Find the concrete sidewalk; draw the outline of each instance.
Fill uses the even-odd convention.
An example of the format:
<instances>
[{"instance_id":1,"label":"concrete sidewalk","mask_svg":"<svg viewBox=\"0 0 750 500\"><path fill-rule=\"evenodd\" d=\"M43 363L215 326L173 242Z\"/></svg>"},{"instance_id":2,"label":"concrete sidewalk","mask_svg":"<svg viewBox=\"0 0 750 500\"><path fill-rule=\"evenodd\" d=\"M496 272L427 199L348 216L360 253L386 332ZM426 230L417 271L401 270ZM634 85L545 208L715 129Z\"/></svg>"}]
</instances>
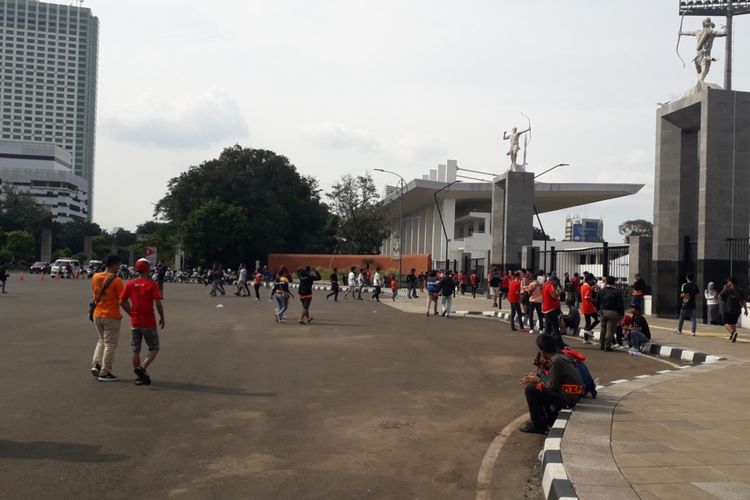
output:
<instances>
[{"instance_id":1,"label":"concrete sidewalk","mask_svg":"<svg viewBox=\"0 0 750 500\"><path fill-rule=\"evenodd\" d=\"M683 335L673 334L677 321L649 317L653 342L686 350L707 353L728 359L716 363L669 371L654 377L637 379L602 389L597 400L582 400L571 416L561 442L562 462L579 499L750 499L750 385L742 383L750 366L750 332L741 329L738 343L729 342L724 327L698 324L697 335L691 337L689 323L683 329ZM460 294L453 300L453 311L470 311L480 313L493 310L491 301L483 297L474 299ZM391 304L403 311L425 314L427 310L427 296L421 294L418 299L401 299ZM557 498L552 489L549 498Z\"/></svg>"}]
</instances>

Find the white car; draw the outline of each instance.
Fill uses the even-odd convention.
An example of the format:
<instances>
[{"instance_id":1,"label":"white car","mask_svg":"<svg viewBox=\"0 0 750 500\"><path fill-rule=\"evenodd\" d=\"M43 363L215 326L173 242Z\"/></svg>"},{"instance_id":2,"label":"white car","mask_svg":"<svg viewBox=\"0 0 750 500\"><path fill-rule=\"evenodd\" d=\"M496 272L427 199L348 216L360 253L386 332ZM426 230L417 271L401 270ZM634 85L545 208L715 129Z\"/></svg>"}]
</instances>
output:
<instances>
[{"instance_id":1,"label":"white car","mask_svg":"<svg viewBox=\"0 0 750 500\"><path fill-rule=\"evenodd\" d=\"M51 267L50 277L56 278L58 275L62 278L67 278L78 277L81 272L81 265L79 261L75 259L57 259Z\"/></svg>"}]
</instances>

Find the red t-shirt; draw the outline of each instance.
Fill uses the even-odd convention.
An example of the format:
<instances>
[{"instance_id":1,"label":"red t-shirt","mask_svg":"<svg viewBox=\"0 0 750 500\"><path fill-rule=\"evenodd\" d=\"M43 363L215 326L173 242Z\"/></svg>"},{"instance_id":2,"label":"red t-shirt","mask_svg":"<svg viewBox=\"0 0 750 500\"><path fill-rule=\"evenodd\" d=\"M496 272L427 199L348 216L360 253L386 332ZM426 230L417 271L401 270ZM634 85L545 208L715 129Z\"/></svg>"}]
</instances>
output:
<instances>
[{"instance_id":1,"label":"red t-shirt","mask_svg":"<svg viewBox=\"0 0 750 500\"><path fill-rule=\"evenodd\" d=\"M128 282L125 287L121 295L121 300L129 299L131 306L131 325L136 328L156 328L157 325L154 310L154 301L160 300L160 295L158 286L156 282L149 279L138 278Z\"/></svg>"},{"instance_id":2,"label":"red t-shirt","mask_svg":"<svg viewBox=\"0 0 750 500\"><path fill-rule=\"evenodd\" d=\"M544 285L543 292L543 299L542 312L546 314L547 313L555 310L560 308L560 303L558 299L554 299L553 295L556 291L555 287L552 283L548 283Z\"/></svg>"},{"instance_id":3,"label":"red t-shirt","mask_svg":"<svg viewBox=\"0 0 750 500\"><path fill-rule=\"evenodd\" d=\"M520 297L521 283L518 279L514 279L509 283L508 300L511 303L520 303Z\"/></svg>"},{"instance_id":4,"label":"red t-shirt","mask_svg":"<svg viewBox=\"0 0 750 500\"><path fill-rule=\"evenodd\" d=\"M507 275L503 277L501 284L501 288L504 289L509 289L510 281L510 279Z\"/></svg>"},{"instance_id":5,"label":"red t-shirt","mask_svg":"<svg viewBox=\"0 0 750 500\"><path fill-rule=\"evenodd\" d=\"M473 285L477 285L478 278L477 274L472 274L470 278L471 284Z\"/></svg>"},{"instance_id":6,"label":"red t-shirt","mask_svg":"<svg viewBox=\"0 0 750 500\"><path fill-rule=\"evenodd\" d=\"M591 287L588 283L583 283L581 287L581 312L584 314L593 314L596 312L596 308L593 302L593 296L592 292Z\"/></svg>"}]
</instances>

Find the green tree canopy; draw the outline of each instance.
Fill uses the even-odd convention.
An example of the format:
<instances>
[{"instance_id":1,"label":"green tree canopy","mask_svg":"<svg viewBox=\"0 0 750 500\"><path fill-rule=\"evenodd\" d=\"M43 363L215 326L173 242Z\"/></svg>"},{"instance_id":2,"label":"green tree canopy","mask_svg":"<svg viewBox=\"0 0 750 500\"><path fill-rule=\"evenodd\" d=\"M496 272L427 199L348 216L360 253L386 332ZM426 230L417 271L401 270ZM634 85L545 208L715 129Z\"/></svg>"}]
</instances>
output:
<instances>
[{"instance_id":1,"label":"green tree canopy","mask_svg":"<svg viewBox=\"0 0 750 500\"><path fill-rule=\"evenodd\" d=\"M35 258L36 251L35 238L30 232L20 230L8 232L6 236L6 249L11 253L13 261L32 260Z\"/></svg>"},{"instance_id":2,"label":"green tree canopy","mask_svg":"<svg viewBox=\"0 0 750 500\"><path fill-rule=\"evenodd\" d=\"M653 225L651 222L641 219L637 219L635 220L629 220L624 222L618 226L619 233L624 236L624 240L627 244L631 236L653 236Z\"/></svg>"},{"instance_id":3,"label":"green tree canopy","mask_svg":"<svg viewBox=\"0 0 750 500\"><path fill-rule=\"evenodd\" d=\"M224 150L218 158L193 167L168 182L168 194L156 205L155 216L174 225L177 240L181 242L190 262L206 264L215 259L234 267L241 261L249 263L257 259L264 260L269 252L326 252L331 235L325 231L329 216L327 206L321 202L317 182L314 178L300 175L294 165L286 158L271 151L245 148L237 145Z\"/></svg>"},{"instance_id":4,"label":"green tree canopy","mask_svg":"<svg viewBox=\"0 0 750 500\"><path fill-rule=\"evenodd\" d=\"M364 254L377 254L383 241L389 233L389 227L387 222L388 212L380 202L371 174L367 174L355 177L349 174L342 176L326 195L331 201L331 206L337 222L338 249L341 253Z\"/></svg>"},{"instance_id":5,"label":"green tree canopy","mask_svg":"<svg viewBox=\"0 0 750 500\"><path fill-rule=\"evenodd\" d=\"M21 230L26 231L34 235L38 235L43 227L52 227L52 214L42 206L37 203L31 196L25 193L18 193L9 186L3 185L2 188L4 199L0 200L0 228L6 231L10 231Z\"/></svg>"}]
</instances>

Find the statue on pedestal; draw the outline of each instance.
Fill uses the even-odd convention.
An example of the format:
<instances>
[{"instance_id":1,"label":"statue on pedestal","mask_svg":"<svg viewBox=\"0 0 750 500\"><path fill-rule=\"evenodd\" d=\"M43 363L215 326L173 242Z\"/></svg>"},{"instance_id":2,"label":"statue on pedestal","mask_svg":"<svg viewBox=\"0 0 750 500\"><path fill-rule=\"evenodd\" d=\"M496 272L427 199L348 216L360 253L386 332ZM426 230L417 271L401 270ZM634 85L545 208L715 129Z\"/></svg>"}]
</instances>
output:
<instances>
[{"instance_id":1,"label":"statue on pedestal","mask_svg":"<svg viewBox=\"0 0 750 500\"><path fill-rule=\"evenodd\" d=\"M522 131L518 131L517 127L513 127L510 134L505 130L503 134L503 140L510 140L510 149L506 155L506 156L510 156L511 161L510 170L516 172L524 172L526 164L526 147L528 144L528 138L525 136L524 155L524 159L523 164L519 165L517 161L518 154L521 148L520 147L519 140L521 136L531 131L530 121L527 129Z\"/></svg>"},{"instance_id":2,"label":"statue on pedestal","mask_svg":"<svg viewBox=\"0 0 750 500\"><path fill-rule=\"evenodd\" d=\"M680 29L679 36L694 36L697 40L697 56L693 59L698 77L698 86L705 84L705 79L710 70L711 63L717 61L711 54L715 38L728 36L726 28L716 31L714 30L715 25L710 18L706 18L703 22L703 28L696 31L684 32Z\"/></svg>"}]
</instances>

